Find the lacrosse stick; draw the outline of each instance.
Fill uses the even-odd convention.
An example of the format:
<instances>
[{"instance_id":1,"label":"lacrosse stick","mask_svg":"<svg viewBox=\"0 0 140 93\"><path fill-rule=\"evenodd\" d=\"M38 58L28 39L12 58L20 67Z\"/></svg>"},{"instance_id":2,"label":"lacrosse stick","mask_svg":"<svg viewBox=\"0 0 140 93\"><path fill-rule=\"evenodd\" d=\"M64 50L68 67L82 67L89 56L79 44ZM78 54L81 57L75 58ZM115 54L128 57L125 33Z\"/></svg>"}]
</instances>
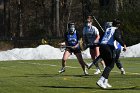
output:
<instances>
[{"instance_id":1,"label":"lacrosse stick","mask_svg":"<svg viewBox=\"0 0 140 93\"><path fill-rule=\"evenodd\" d=\"M63 52L65 52L63 51L67 48L73 48L73 46L67 46L64 45L60 46L60 51Z\"/></svg>"},{"instance_id":2,"label":"lacrosse stick","mask_svg":"<svg viewBox=\"0 0 140 93\"><path fill-rule=\"evenodd\" d=\"M93 17L94 19L103 32L106 32L104 30L95 17L94 15Z\"/></svg>"},{"instance_id":3,"label":"lacrosse stick","mask_svg":"<svg viewBox=\"0 0 140 93\"><path fill-rule=\"evenodd\" d=\"M97 64L102 61L102 58L100 56L100 54L93 62L92 61L88 67L89 70L92 66Z\"/></svg>"},{"instance_id":4,"label":"lacrosse stick","mask_svg":"<svg viewBox=\"0 0 140 93\"><path fill-rule=\"evenodd\" d=\"M81 37L79 41L78 44L79 42L79 46L81 50L82 51L83 51L87 49L86 44L84 44L82 39Z\"/></svg>"},{"instance_id":5,"label":"lacrosse stick","mask_svg":"<svg viewBox=\"0 0 140 93\"><path fill-rule=\"evenodd\" d=\"M94 45L99 45L99 43L89 44L87 44L83 43L83 41L81 37L78 43L81 51L82 51L86 50L89 46ZM67 48L73 48L73 46L69 46L61 45L60 48L61 52L62 52Z\"/></svg>"},{"instance_id":6,"label":"lacrosse stick","mask_svg":"<svg viewBox=\"0 0 140 93\"><path fill-rule=\"evenodd\" d=\"M94 46L92 45L98 46L99 46L99 45L98 41L97 43L89 44L85 44L82 39L82 37L79 41L79 46L81 50L82 51L86 50L89 46Z\"/></svg>"},{"instance_id":7,"label":"lacrosse stick","mask_svg":"<svg viewBox=\"0 0 140 93\"><path fill-rule=\"evenodd\" d=\"M46 40L43 38L42 37L41 43L43 44L47 44L48 43L47 40Z\"/></svg>"}]
</instances>

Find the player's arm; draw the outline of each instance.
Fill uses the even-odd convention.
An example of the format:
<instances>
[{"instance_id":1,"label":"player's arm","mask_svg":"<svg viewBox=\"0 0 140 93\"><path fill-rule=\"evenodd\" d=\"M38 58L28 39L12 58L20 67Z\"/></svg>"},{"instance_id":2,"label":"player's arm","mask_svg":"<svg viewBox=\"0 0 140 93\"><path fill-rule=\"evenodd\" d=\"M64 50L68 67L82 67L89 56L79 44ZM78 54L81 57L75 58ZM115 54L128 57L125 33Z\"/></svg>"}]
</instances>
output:
<instances>
[{"instance_id":1,"label":"player's arm","mask_svg":"<svg viewBox=\"0 0 140 93\"><path fill-rule=\"evenodd\" d=\"M122 37L120 32L117 28L117 30L115 30L114 37L114 39L120 43L122 47L123 45L124 49L122 50L126 51L126 46L122 39Z\"/></svg>"},{"instance_id":2,"label":"player's arm","mask_svg":"<svg viewBox=\"0 0 140 93\"><path fill-rule=\"evenodd\" d=\"M95 26L95 28L96 38L94 42L94 43L98 43L100 38L99 31Z\"/></svg>"}]
</instances>

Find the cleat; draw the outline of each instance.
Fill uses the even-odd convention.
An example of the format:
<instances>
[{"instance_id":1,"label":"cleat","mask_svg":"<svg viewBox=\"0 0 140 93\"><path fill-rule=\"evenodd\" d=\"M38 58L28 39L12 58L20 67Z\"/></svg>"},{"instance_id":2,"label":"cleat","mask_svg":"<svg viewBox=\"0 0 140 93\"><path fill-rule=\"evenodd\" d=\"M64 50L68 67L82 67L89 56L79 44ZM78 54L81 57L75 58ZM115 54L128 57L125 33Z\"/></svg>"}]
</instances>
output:
<instances>
[{"instance_id":1,"label":"cleat","mask_svg":"<svg viewBox=\"0 0 140 93\"><path fill-rule=\"evenodd\" d=\"M104 82L104 86L105 84L106 88L111 88L112 86L108 83L108 79L105 79Z\"/></svg>"},{"instance_id":2,"label":"cleat","mask_svg":"<svg viewBox=\"0 0 140 93\"><path fill-rule=\"evenodd\" d=\"M125 71L124 68L119 69L121 70L121 74L124 75L125 75Z\"/></svg>"},{"instance_id":3,"label":"cleat","mask_svg":"<svg viewBox=\"0 0 140 93\"><path fill-rule=\"evenodd\" d=\"M108 83L104 83L104 84L106 87L107 88L111 88L112 86Z\"/></svg>"},{"instance_id":4,"label":"cleat","mask_svg":"<svg viewBox=\"0 0 140 93\"><path fill-rule=\"evenodd\" d=\"M105 86L102 80L97 80L99 81L95 83L101 88L106 89L107 88L106 85Z\"/></svg>"},{"instance_id":5,"label":"cleat","mask_svg":"<svg viewBox=\"0 0 140 93\"><path fill-rule=\"evenodd\" d=\"M125 71L121 71L121 74L124 75L125 75Z\"/></svg>"},{"instance_id":6,"label":"cleat","mask_svg":"<svg viewBox=\"0 0 140 93\"><path fill-rule=\"evenodd\" d=\"M96 75L101 73L102 72L98 69L96 69L96 72L94 74Z\"/></svg>"},{"instance_id":7,"label":"cleat","mask_svg":"<svg viewBox=\"0 0 140 93\"><path fill-rule=\"evenodd\" d=\"M85 77L87 75L89 75L86 69L84 72Z\"/></svg>"},{"instance_id":8,"label":"cleat","mask_svg":"<svg viewBox=\"0 0 140 93\"><path fill-rule=\"evenodd\" d=\"M61 73L65 72L65 69L63 68L59 71L57 72Z\"/></svg>"}]
</instances>

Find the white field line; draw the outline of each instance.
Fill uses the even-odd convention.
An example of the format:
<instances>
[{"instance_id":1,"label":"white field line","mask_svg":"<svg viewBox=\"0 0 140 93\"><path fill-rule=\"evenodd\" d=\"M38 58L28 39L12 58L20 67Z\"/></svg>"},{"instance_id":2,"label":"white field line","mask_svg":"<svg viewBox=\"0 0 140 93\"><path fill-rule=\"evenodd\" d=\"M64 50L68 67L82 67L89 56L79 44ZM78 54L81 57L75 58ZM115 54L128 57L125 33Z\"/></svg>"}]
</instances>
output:
<instances>
[{"instance_id":1,"label":"white field line","mask_svg":"<svg viewBox=\"0 0 140 93\"><path fill-rule=\"evenodd\" d=\"M55 67L58 65L46 64L35 63L31 63L27 62L29 63L25 62L20 62L18 63L27 64L40 65L41 65L54 66L52 67L56 66ZM126 74L136 75L140 75L140 73L138 73L126 72ZM78 69L76 68L80 68L82 67L77 67L69 66L65 66L68 68L73 68ZM110 72L120 73L120 71L112 71ZM61 67L60 65L59 67ZM94 68L93 70L95 70Z\"/></svg>"},{"instance_id":2,"label":"white field line","mask_svg":"<svg viewBox=\"0 0 140 93\"><path fill-rule=\"evenodd\" d=\"M140 63L136 63L134 64L139 64L140 66Z\"/></svg>"},{"instance_id":3,"label":"white field line","mask_svg":"<svg viewBox=\"0 0 140 93\"><path fill-rule=\"evenodd\" d=\"M93 90L95 91L90 91L94 93L99 92L103 92L107 90Z\"/></svg>"},{"instance_id":4,"label":"white field line","mask_svg":"<svg viewBox=\"0 0 140 93\"><path fill-rule=\"evenodd\" d=\"M16 68L16 66L10 66L6 67L0 67L2 69L14 68Z\"/></svg>"}]
</instances>

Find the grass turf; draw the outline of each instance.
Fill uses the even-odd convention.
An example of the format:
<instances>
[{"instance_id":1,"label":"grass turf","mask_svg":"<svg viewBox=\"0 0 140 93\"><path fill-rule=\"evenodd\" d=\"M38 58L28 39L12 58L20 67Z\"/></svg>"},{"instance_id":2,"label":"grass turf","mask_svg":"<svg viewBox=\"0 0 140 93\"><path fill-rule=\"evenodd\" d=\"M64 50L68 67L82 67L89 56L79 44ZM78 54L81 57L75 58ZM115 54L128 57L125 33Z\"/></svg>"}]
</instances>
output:
<instances>
[{"instance_id":1,"label":"grass turf","mask_svg":"<svg viewBox=\"0 0 140 93\"><path fill-rule=\"evenodd\" d=\"M95 68L96 67L92 67L89 71L88 69L89 75L90 76L83 76L83 73L81 68L77 61L78 60L68 60L67 63L66 72L58 75L58 71L61 67L61 60L37 60L31 61L33 60L25 61L0 61L0 93L102 93L100 92L109 93L140 93L140 58L124 58L122 59L121 60L123 65L126 71L126 75L121 75L119 70L115 67L112 71L109 78L109 83L114 87L104 90L99 88L96 84L96 82L99 78L101 74L99 75L93 75ZM91 61L89 60L84 60L89 63Z\"/></svg>"}]
</instances>

